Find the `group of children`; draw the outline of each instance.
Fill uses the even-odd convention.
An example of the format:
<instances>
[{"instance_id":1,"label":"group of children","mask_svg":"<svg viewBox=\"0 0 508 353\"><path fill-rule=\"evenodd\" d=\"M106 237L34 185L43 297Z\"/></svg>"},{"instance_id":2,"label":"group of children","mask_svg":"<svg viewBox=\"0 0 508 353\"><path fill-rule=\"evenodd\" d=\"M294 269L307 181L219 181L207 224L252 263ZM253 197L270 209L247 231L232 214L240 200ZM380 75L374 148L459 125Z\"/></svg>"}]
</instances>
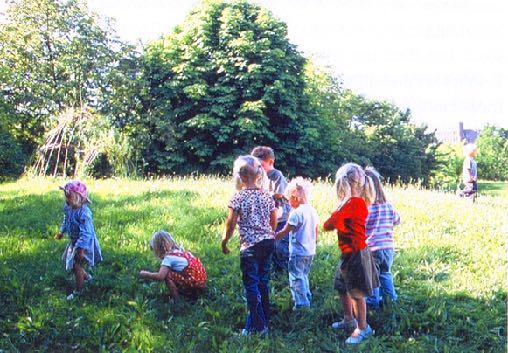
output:
<instances>
[{"instance_id":1,"label":"group of children","mask_svg":"<svg viewBox=\"0 0 508 353\"><path fill-rule=\"evenodd\" d=\"M224 255L229 253L228 243L237 227L240 238L240 266L248 307L248 314L242 335L268 333L270 311L269 286L271 267L288 271L290 289L294 303L293 311L311 307L312 297L309 281L309 275L315 254L319 227L319 219L316 211L310 204L310 182L300 177L295 178L288 184L282 173L274 167L275 155L270 147L258 146L248 155L238 157L233 164L233 175L237 191L229 201L225 232L221 245ZM332 328L344 330L350 335L345 343L358 344L374 333L366 321L367 305L376 309L386 300L397 301L391 270L394 256L393 227L400 223L400 217L386 198L381 185L381 176L372 168L364 169L353 163L347 163L337 170L335 185L339 205L322 227L326 231L336 230L341 257L334 278L334 287L339 292L345 318L332 324ZM69 295L67 299L73 299L81 290L84 282L92 278L84 269L85 262L92 266L103 259L93 226L86 187L83 183L74 181L63 186L66 200L64 221L58 239L66 231L71 240L64 254L66 268L74 272L76 280L76 291ZM160 231L153 234L150 244L152 251L162 262L158 272L140 271L140 278L165 281L172 299L178 299L181 294L194 296L202 292L207 280L206 272L199 259L178 245L169 233Z\"/></svg>"}]
</instances>

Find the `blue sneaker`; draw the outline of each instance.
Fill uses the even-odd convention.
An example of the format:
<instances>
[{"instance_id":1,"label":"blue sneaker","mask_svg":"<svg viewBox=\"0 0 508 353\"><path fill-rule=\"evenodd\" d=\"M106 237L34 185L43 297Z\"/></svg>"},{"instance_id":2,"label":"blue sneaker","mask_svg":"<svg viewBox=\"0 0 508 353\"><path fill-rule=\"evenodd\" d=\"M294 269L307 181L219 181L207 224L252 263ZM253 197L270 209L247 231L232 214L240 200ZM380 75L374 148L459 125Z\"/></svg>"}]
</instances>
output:
<instances>
[{"instance_id":1,"label":"blue sneaker","mask_svg":"<svg viewBox=\"0 0 508 353\"><path fill-rule=\"evenodd\" d=\"M347 344L358 344L362 342L369 337L373 335L374 335L374 331L368 324L367 327L362 330L361 331L358 327L355 331L354 330L352 335L344 342ZM356 332L358 334L354 336L353 336Z\"/></svg>"}]
</instances>

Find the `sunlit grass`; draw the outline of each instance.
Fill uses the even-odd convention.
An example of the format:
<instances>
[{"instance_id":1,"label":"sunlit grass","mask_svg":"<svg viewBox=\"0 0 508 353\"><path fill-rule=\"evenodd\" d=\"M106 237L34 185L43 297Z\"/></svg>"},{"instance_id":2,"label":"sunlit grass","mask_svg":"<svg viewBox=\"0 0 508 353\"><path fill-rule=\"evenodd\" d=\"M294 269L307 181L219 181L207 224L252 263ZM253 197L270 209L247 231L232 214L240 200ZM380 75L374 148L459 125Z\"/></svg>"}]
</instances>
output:
<instances>
[{"instance_id":1,"label":"sunlit grass","mask_svg":"<svg viewBox=\"0 0 508 353\"><path fill-rule=\"evenodd\" d=\"M65 293L71 277L63 271L60 257L66 242L52 240L61 222L63 199L58 187L64 181L49 179L28 179L0 185L0 349L9 352L45 351L52 352L88 351L251 352L345 352L344 335L331 331L329 324L340 317L341 310L332 287L332 278L339 255L334 233L320 233L318 243L318 252L311 273L311 284L314 296L313 309L305 315L293 314L287 279L283 276L272 279L272 299L279 311L272 318L270 337L264 341L256 337L242 338L238 336L246 314L237 253L226 256L219 251L219 240L223 231L227 202L234 192L230 180L202 177L143 180L108 179L87 181L91 194L95 223L105 259L93 272L96 280L76 302L65 302ZM395 232L397 251L394 267L395 281L401 299L396 307L379 313L369 312L369 320L378 333L360 350L372 352L504 352L506 341L506 253L508 197L502 193L483 192L474 204L450 194L409 188L387 188L387 196L401 213L402 223ZM209 274L208 293L196 302L168 303L165 287L157 283L140 282L136 276L140 269L157 268L158 262L149 251L148 242L152 231L166 228L186 247L201 258ZM315 183L312 202L323 222L335 206L336 198L329 183ZM239 247L236 236L231 243L232 248Z\"/></svg>"}]
</instances>

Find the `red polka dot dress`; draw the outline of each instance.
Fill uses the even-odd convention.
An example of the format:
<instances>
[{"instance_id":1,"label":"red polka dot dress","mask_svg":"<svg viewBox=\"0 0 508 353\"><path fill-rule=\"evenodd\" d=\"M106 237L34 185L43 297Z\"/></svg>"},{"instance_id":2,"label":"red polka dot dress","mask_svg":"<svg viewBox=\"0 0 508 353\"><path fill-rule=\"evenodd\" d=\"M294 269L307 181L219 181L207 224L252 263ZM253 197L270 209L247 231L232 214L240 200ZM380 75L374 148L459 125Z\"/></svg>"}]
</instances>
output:
<instances>
[{"instance_id":1,"label":"red polka dot dress","mask_svg":"<svg viewBox=\"0 0 508 353\"><path fill-rule=\"evenodd\" d=\"M185 258L189 264L183 270L178 272L174 271L170 271L168 275L169 279L173 281L179 289L204 289L206 285L207 278L207 274L204 267L199 259L186 250L182 252L172 252L171 255Z\"/></svg>"}]
</instances>

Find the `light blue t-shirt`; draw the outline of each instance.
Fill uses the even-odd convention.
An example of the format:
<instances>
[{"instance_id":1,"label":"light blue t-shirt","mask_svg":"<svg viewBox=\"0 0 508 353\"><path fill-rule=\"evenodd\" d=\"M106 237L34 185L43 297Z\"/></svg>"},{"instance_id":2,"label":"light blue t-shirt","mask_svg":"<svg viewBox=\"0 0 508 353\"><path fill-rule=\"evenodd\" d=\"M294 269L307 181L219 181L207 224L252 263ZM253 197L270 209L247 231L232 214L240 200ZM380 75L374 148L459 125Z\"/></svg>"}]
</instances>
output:
<instances>
[{"instance_id":1,"label":"light blue t-shirt","mask_svg":"<svg viewBox=\"0 0 508 353\"><path fill-rule=\"evenodd\" d=\"M184 270L188 265L188 262L184 257L172 255L166 255L163 260L161 264L162 265L168 267L172 270L176 272L180 272Z\"/></svg>"},{"instance_id":2,"label":"light blue t-shirt","mask_svg":"<svg viewBox=\"0 0 508 353\"><path fill-rule=\"evenodd\" d=\"M316 242L317 238L316 229L319 223L318 215L315 209L309 204L302 204L296 209L294 209L290 212L287 223L295 227L294 231L290 232L289 237L289 251L290 255L307 256L313 256L316 252Z\"/></svg>"}]
</instances>

